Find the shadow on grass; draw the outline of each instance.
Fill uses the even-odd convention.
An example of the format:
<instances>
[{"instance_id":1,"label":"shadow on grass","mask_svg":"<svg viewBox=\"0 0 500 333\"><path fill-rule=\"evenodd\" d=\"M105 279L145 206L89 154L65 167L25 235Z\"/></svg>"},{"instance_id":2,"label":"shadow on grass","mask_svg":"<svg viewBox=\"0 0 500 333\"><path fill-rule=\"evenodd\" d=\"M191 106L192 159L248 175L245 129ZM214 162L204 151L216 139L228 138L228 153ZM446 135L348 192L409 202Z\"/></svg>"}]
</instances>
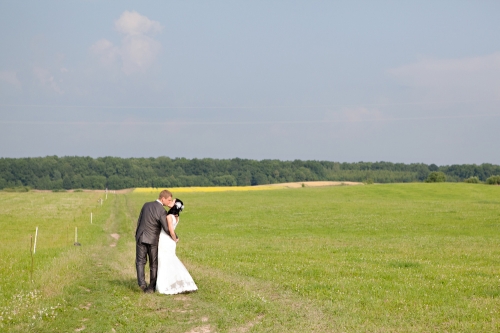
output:
<instances>
[{"instance_id":1,"label":"shadow on grass","mask_svg":"<svg viewBox=\"0 0 500 333\"><path fill-rule=\"evenodd\" d=\"M394 261L389 264L390 267L403 269L414 268L420 268L421 266L421 264L416 262L402 261Z\"/></svg>"},{"instance_id":2,"label":"shadow on grass","mask_svg":"<svg viewBox=\"0 0 500 333\"><path fill-rule=\"evenodd\" d=\"M121 287L124 289L127 289L134 292L142 292L137 283L137 279L136 279L130 278L132 279L119 279L109 280L110 284Z\"/></svg>"},{"instance_id":3,"label":"shadow on grass","mask_svg":"<svg viewBox=\"0 0 500 333\"><path fill-rule=\"evenodd\" d=\"M500 288L497 288L493 286L488 286L483 288L478 291L477 296L491 298L499 298L500 296Z\"/></svg>"}]
</instances>

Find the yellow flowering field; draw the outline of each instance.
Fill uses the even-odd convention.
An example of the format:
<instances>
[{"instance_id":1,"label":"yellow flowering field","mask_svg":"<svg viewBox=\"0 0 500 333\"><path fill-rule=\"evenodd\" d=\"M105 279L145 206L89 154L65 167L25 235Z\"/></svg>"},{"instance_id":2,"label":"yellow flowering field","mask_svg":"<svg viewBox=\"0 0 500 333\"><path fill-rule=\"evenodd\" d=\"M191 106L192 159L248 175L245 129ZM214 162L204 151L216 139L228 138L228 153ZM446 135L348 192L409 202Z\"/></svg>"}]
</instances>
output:
<instances>
[{"instance_id":1,"label":"yellow flowering field","mask_svg":"<svg viewBox=\"0 0 500 333\"><path fill-rule=\"evenodd\" d=\"M237 186L215 187L179 187L169 188L168 190L174 193L202 192L214 192L237 191L250 191L271 190L282 189L286 186L268 185L262 185L260 186ZM161 188L136 188L132 191L135 193L154 193L158 192L162 190Z\"/></svg>"}]
</instances>

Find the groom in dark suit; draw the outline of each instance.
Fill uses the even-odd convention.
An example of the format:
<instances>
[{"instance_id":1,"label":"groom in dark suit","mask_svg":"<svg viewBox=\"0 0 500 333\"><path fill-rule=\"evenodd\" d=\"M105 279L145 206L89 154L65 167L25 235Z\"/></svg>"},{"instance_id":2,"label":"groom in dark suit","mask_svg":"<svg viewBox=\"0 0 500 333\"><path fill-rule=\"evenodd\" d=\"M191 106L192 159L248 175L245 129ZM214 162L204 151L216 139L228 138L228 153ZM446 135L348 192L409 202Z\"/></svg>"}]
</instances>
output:
<instances>
[{"instance_id":1,"label":"groom in dark suit","mask_svg":"<svg viewBox=\"0 0 500 333\"><path fill-rule=\"evenodd\" d=\"M156 201L145 203L142 208L139 217L135 236L136 240L136 266L138 283L141 289L147 293L154 293L156 287L158 260L158 247L159 237L162 227L168 234L167 213L164 206L173 207L174 203L171 192L167 190L163 190ZM150 282L149 286L146 285L145 276L145 265L149 257L150 275Z\"/></svg>"}]
</instances>

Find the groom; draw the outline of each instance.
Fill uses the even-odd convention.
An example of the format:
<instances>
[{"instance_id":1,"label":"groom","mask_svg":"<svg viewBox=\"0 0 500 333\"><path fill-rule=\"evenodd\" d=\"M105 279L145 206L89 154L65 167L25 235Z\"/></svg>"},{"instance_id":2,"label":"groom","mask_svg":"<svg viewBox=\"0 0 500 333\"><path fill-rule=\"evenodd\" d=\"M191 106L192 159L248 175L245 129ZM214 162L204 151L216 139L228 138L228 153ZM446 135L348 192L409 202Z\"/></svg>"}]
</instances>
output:
<instances>
[{"instance_id":1,"label":"groom","mask_svg":"<svg viewBox=\"0 0 500 333\"><path fill-rule=\"evenodd\" d=\"M142 208L139 217L135 236L136 240L136 266L138 283L141 289L146 293L154 293L156 287L158 260L158 247L159 237L162 227L168 234L168 227L166 219L167 213L164 206L172 208L175 202L172 198L172 193L167 190L163 190L156 201L145 203ZM145 265L149 257L150 275L150 282L149 286L146 285L145 276Z\"/></svg>"}]
</instances>

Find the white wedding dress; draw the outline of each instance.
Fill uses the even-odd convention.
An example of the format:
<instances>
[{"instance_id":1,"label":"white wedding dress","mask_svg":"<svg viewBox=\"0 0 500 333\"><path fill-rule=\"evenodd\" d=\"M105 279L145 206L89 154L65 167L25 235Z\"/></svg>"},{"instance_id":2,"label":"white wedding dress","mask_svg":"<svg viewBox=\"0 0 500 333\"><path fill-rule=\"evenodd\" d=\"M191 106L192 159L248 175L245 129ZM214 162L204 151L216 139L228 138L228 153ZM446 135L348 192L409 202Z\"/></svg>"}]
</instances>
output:
<instances>
[{"instance_id":1,"label":"white wedding dress","mask_svg":"<svg viewBox=\"0 0 500 333\"><path fill-rule=\"evenodd\" d=\"M156 290L162 294L179 294L179 293L195 291L198 289L194 281L185 267L176 255L176 242L162 229L159 239L158 250L158 266ZM174 230L178 223L176 218L172 216Z\"/></svg>"}]
</instances>

